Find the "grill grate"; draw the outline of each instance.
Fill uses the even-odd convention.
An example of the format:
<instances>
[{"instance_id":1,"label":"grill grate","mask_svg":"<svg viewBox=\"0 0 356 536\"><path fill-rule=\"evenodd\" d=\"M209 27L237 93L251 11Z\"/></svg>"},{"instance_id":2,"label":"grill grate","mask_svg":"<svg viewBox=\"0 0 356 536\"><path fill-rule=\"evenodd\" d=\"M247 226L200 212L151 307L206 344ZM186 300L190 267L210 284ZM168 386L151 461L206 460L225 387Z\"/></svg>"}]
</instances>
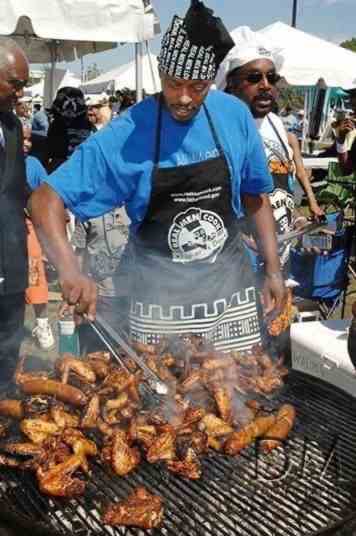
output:
<instances>
[{"instance_id":1,"label":"grill grate","mask_svg":"<svg viewBox=\"0 0 356 536\"><path fill-rule=\"evenodd\" d=\"M143 463L136 472L123 478L115 477L99 464L94 464L85 495L79 499L68 501L46 498L39 493L33 475L4 470L0 475L0 517L15 518L16 523L41 532L61 536L142 536L149 533L135 528L112 528L101 525L100 513L108 502L123 499L136 485L143 485L164 499L165 511L163 528L148 532L153 535L212 536L300 536L318 534L339 524L356 510L356 410L356 400L334 387L298 372L291 372L285 389L270 402L271 410L285 401L294 404L297 411L297 423L286 445L267 456L258 456L258 446L252 447L235 458L214 454L203 460L204 474L200 481L187 481L169 473L163 467Z\"/></svg>"}]
</instances>

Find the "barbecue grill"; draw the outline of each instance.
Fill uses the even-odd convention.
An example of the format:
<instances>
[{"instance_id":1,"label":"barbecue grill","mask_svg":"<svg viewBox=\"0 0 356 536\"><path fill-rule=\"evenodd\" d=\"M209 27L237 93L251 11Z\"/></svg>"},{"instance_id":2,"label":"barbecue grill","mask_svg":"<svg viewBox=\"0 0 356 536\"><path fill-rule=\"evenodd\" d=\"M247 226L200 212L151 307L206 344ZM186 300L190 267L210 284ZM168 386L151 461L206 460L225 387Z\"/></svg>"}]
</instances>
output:
<instances>
[{"instance_id":1,"label":"barbecue grill","mask_svg":"<svg viewBox=\"0 0 356 536\"><path fill-rule=\"evenodd\" d=\"M204 472L201 480L189 481L167 472L163 467L142 463L136 472L123 478L116 477L98 463L92 464L92 473L84 496L74 500L61 501L40 495L33 475L6 469L0 472L0 517L13 520L16 526L46 535L64 535L79 536L106 535L111 536L126 535L143 536L147 534L198 536L293 536L325 534L333 527L341 526L356 510L356 400L337 388L300 372L291 371L284 389L267 403L271 410L286 402L292 403L297 409L297 420L294 429L285 445L268 455L259 455L258 444L234 458L214 453L203 459ZM144 485L148 490L161 496L165 506L164 522L162 528L147 532L133 528L112 528L101 525L100 514L109 502L124 499L137 485Z\"/></svg>"}]
</instances>

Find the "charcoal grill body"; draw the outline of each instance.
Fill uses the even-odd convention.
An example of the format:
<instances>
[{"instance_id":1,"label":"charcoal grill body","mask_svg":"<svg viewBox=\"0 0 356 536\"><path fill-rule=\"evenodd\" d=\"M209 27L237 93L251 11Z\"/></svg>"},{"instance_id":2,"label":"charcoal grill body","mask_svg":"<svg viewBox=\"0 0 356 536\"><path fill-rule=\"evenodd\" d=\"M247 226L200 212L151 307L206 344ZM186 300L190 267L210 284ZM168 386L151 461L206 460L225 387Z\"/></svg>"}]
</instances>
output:
<instances>
[{"instance_id":1,"label":"charcoal grill body","mask_svg":"<svg viewBox=\"0 0 356 536\"><path fill-rule=\"evenodd\" d=\"M356 400L329 384L299 372L291 372L285 388L268 405L272 411L286 401L296 406L297 422L286 444L269 456L261 455L258 443L235 458L212 454L203 460L204 472L202 480L193 482L182 479L166 471L163 466L144 463L133 473L124 478L115 477L99 464L94 464L85 495L77 500L63 501L42 496L32 475L7 470L0 472L0 518L11 518L19 526L27 527L33 536L37 533L55 536L129 535L138 536L147 534L185 536L295 536L325 534L335 534L335 530L356 514ZM108 502L125 498L138 484L163 497L165 508L163 528L148 532L132 528L112 529L101 524L99 514Z\"/></svg>"}]
</instances>

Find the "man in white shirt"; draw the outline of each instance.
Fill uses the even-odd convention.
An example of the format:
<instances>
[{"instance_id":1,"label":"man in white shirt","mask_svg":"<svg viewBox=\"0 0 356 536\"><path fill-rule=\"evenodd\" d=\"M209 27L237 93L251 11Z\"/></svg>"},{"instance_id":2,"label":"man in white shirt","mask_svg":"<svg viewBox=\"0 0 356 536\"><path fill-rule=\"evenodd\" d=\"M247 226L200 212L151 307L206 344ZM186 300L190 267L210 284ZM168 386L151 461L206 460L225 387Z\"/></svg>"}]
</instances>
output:
<instances>
[{"instance_id":1,"label":"man in white shirt","mask_svg":"<svg viewBox=\"0 0 356 536\"><path fill-rule=\"evenodd\" d=\"M225 73L224 79L220 84L229 93L234 95L242 100L249 106L263 141L269 169L274 183L274 191L269 195L277 228L278 235L282 235L291 231L294 227L294 219L293 215L295 207L294 194L294 178L296 174L296 159L289 142L287 131L280 117L272 112L278 95L276 85L280 79L279 71L282 65L282 61L277 51L266 47L259 42L257 36L252 32L246 36L246 41L231 51L224 67ZM302 166L302 170L298 169L298 178L308 196L309 202L315 201L309 181ZM288 267L290 243L285 243L279 250L281 263L285 273L288 274Z\"/></svg>"}]
</instances>

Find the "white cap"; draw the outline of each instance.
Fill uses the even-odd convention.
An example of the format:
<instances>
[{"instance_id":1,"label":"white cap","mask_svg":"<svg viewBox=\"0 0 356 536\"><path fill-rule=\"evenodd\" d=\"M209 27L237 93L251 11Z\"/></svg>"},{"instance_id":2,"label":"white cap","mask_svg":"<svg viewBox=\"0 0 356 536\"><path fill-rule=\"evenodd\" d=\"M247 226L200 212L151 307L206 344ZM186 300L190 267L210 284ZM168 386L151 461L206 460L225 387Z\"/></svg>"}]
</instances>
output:
<instances>
[{"instance_id":1,"label":"white cap","mask_svg":"<svg viewBox=\"0 0 356 536\"><path fill-rule=\"evenodd\" d=\"M98 95L90 95L86 97L85 102L87 106L104 106L109 104L109 99L107 95L105 94L102 94Z\"/></svg>"},{"instance_id":2,"label":"white cap","mask_svg":"<svg viewBox=\"0 0 356 536\"><path fill-rule=\"evenodd\" d=\"M263 59L267 59L273 62L278 73L283 66L283 58L280 54L281 49L278 49L263 36L257 32L253 32L249 27L244 26L235 31L233 35L236 46L230 52L220 67L219 71L216 78L216 85L218 89L225 89L226 85L227 75L234 70L256 60Z\"/></svg>"}]
</instances>

